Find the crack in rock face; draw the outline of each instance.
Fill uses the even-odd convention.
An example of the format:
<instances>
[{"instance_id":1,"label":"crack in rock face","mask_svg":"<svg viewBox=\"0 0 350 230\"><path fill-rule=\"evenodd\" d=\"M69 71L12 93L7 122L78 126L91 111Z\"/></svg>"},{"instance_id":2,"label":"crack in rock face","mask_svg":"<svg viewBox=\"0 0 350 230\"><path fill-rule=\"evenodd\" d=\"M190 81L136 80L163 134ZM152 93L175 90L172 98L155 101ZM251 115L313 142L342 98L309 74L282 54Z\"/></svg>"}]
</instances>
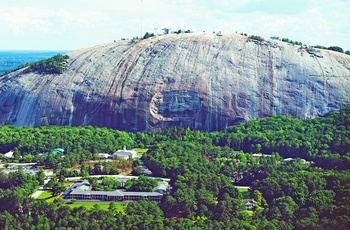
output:
<instances>
[{"instance_id":1,"label":"crack in rock face","mask_svg":"<svg viewBox=\"0 0 350 230\"><path fill-rule=\"evenodd\" d=\"M184 91L177 90L173 91L158 92L154 95L151 100L150 105L150 112L153 117L161 121L188 121L193 119L197 116L199 109L201 105L201 101L199 96L197 92L191 91Z\"/></svg>"}]
</instances>

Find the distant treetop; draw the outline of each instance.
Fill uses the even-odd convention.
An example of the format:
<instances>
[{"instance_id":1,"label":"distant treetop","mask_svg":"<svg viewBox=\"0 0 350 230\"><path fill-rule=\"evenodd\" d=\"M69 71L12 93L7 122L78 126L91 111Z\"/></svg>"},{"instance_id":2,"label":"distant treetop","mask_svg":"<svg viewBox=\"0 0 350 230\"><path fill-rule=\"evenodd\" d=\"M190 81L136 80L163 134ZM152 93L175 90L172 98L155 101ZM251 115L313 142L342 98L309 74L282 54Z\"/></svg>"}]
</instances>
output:
<instances>
[{"instance_id":1,"label":"distant treetop","mask_svg":"<svg viewBox=\"0 0 350 230\"><path fill-rule=\"evenodd\" d=\"M256 40L261 42L265 40L260 36L254 35L250 35L249 38L255 40Z\"/></svg>"},{"instance_id":2,"label":"distant treetop","mask_svg":"<svg viewBox=\"0 0 350 230\"><path fill-rule=\"evenodd\" d=\"M64 55L58 54L48 59L36 62L30 65L29 66L25 71L25 73L34 72L36 72L40 74L61 74L63 73L65 64L69 57L68 55Z\"/></svg>"},{"instance_id":3,"label":"distant treetop","mask_svg":"<svg viewBox=\"0 0 350 230\"><path fill-rule=\"evenodd\" d=\"M344 51L341 47L337 46L331 46L327 48L329 49L327 50L332 50L337 52L344 53Z\"/></svg>"},{"instance_id":4,"label":"distant treetop","mask_svg":"<svg viewBox=\"0 0 350 230\"><path fill-rule=\"evenodd\" d=\"M308 47L311 49L314 48L330 50L338 52L348 54L346 55L350 55L350 51L348 50L344 52L344 51L341 47L337 46L332 46L328 47L320 45L314 45L316 46L312 46ZM284 38L280 39L279 37L275 36L271 36L270 39L277 40L278 40L289 43L294 45L298 45L302 46L302 45L306 46L306 44L301 42L291 40L287 38Z\"/></svg>"}]
</instances>

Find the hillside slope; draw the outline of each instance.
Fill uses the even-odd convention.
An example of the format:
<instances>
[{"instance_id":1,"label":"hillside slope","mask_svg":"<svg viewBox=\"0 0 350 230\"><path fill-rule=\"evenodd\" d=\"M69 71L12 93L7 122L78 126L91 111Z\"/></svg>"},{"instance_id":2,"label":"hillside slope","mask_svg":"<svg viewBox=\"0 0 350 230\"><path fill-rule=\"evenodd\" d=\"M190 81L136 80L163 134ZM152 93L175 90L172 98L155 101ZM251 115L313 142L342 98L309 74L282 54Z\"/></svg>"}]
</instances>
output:
<instances>
[{"instance_id":1,"label":"hillside slope","mask_svg":"<svg viewBox=\"0 0 350 230\"><path fill-rule=\"evenodd\" d=\"M76 126L89 125L132 131L149 131L160 128L177 125L204 130L217 130L247 120L273 115L285 114L302 119L322 115L330 111L338 110L341 106L350 104L350 56L326 50L311 52L283 42L268 40L261 43L237 34L224 34L220 36L213 34L184 34L160 36L136 42L122 41L79 50L69 53L70 58L65 71L60 75L28 73L24 74L22 69L0 78L0 124L21 126L64 125Z\"/></svg>"}]
</instances>

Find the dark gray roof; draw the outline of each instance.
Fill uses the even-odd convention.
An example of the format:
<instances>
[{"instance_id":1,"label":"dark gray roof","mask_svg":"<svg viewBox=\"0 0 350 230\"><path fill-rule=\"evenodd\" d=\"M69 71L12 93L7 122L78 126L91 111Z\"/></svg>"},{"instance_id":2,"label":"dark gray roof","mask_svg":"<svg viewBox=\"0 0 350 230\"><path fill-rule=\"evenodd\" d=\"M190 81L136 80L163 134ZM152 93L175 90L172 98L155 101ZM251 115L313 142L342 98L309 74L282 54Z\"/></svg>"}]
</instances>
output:
<instances>
[{"instance_id":1,"label":"dark gray roof","mask_svg":"<svg viewBox=\"0 0 350 230\"><path fill-rule=\"evenodd\" d=\"M156 192L130 192L122 191L121 193L125 196L160 196L163 194Z\"/></svg>"},{"instance_id":2,"label":"dark gray roof","mask_svg":"<svg viewBox=\"0 0 350 230\"><path fill-rule=\"evenodd\" d=\"M73 190L70 194L75 194L79 195L77 194L86 195L100 195L117 196L123 196L123 194L119 191L118 190L114 191L96 191L86 190L88 191L84 190L77 189Z\"/></svg>"},{"instance_id":3,"label":"dark gray roof","mask_svg":"<svg viewBox=\"0 0 350 230\"><path fill-rule=\"evenodd\" d=\"M157 192L163 194L164 194L167 189L169 186L169 184L168 183L163 181L159 181L158 184L157 189L156 187L155 192Z\"/></svg>"},{"instance_id":4,"label":"dark gray roof","mask_svg":"<svg viewBox=\"0 0 350 230\"><path fill-rule=\"evenodd\" d=\"M82 195L97 195L118 196L162 196L168 185L168 183L166 182L160 182L159 181L158 186L154 192L133 192L120 190L110 191L94 191L90 190L90 186L89 182L86 180L81 183L77 183L72 186L70 194L75 195L81 194ZM127 178L118 178L121 179L127 180Z\"/></svg>"}]
</instances>

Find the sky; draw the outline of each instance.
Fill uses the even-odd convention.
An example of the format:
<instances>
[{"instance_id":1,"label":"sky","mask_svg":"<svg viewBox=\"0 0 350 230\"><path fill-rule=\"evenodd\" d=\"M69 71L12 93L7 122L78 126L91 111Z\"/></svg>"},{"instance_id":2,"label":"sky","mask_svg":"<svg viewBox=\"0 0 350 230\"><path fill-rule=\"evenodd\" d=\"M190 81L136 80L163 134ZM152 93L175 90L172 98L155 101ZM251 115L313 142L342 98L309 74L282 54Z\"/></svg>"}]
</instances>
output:
<instances>
[{"instance_id":1,"label":"sky","mask_svg":"<svg viewBox=\"0 0 350 230\"><path fill-rule=\"evenodd\" d=\"M125 38L141 37L146 32L161 34L163 28L190 30L198 33L218 31L225 33L246 33L250 35L257 35L267 38L274 36L302 42L308 45L339 46L346 50L350 50L350 0L194 0L58 0L0 0L0 50L73 50L111 42Z\"/></svg>"}]
</instances>

